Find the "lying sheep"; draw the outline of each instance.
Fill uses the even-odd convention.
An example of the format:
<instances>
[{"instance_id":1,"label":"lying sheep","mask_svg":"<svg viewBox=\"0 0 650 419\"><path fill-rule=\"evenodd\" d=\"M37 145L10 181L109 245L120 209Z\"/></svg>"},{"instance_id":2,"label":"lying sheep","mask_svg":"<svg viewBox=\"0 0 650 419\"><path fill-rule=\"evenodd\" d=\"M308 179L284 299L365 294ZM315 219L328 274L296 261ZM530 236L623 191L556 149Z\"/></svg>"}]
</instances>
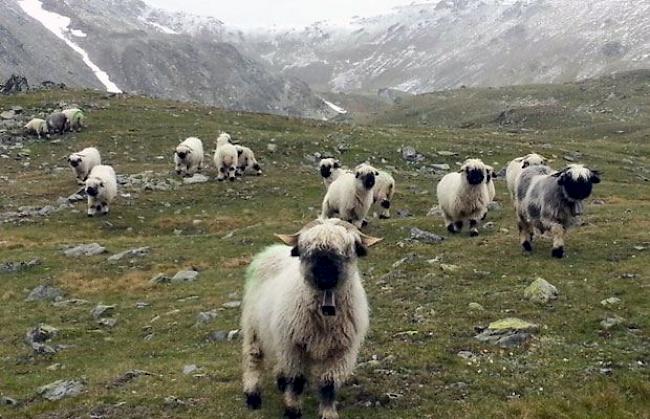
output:
<instances>
[{"instance_id":1,"label":"lying sheep","mask_svg":"<svg viewBox=\"0 0 650 419\"><path fill-rule=\"evenodd\" d=\"M449 233L456 233L461 230L465 221L469 221L470 236L474 237L479 235L478 226L480 221L486 213L489 202L489 195L488 188L485 182L488 169L480 159L467 159L458 172L453 172L444 176L437 185L437 197Z\"/></svg>"},{"instance_id":2,"label":"lying sheep","mask_svg":"<svg viewBox=\"0 0 650 419\"><path fill-rule=\"evenodd\" d=\"M222 181L227 177L232 181L234 181L236 177L236 169L238 165L238 155L236 147L232 143L230 135L226 133L222 133L217 140L217 144L214 155L214 160L218 173L217 180Z\"/></svg>"},{"instance_id":3,"label":"lying sheep","mask_svg":"<svg viewBox=\"0 0 650 419\"><path fill-rule=\"evenodd\" d=\"M91 217L98 213L106 216L109 212L109 206L116 196L117 192L117 182L114 170L111 166L103 165L97 165L90 172L85 182L85 189L88 199L87 203L88 207L87 211L87 215Z\"/></svg>"},{"instance_id":4,"label":"lying sheep","mask_svg":"<svg viewBox=\"0 0 650 419\"><path fill-rule=\"evenodd\" d=\"M24 127L27 133L31 133L36 134L39 139L40 139L42 135L49 138L49 132L47 124L45 120L37 118L32 118Z\"/></svg>"},{"instance_id":5,"label":"lying sheep","mask_svg":"<svg viewBox=\"0 0 650 419\"><path fill-rule=\"evenodd\" d=\"M337 391L354 370L359 350L369 326L369 307L357 265L357 259L367 254L367 248L383 240L365 235L352 225L339 219L319 219L308 224L294 235L276 235L288 246L280 245L271 246L254 258L248 269L241 317L243 368L243 387L247 406L252 409L261 409L261 380L265 365L272 365L278 387L284 395L285 417L296 418L301 416L301 396L308 378L312 379L320 395L319 417L329 419L338 418L335 401Z\"/></svg>"},{"instance_id":6,"label":"lying sheep","mask_svg":"<svg viewBox=\"0 0 650 419\"><path fill-rule=\"evenodd\" d=\"M390 218L390 209L392 200L395 190L395 181L391 174L382 170L378 170L378 174L376 177L376 182L373 191L373 203L378 205L382 208L379 213L379 218L384 219Z\"/></svg>"},{"instance_id":7,"label":"lying sheep","mask_svg":"<svg viewBox=\"0 0 650 419\"><path fill-rule=\"evenodd\" d=\"M250 148L243 146L239 145L235 145L238 155L238 163L237 174L241 176L245 174L247 169L255 172L257 176L261 176L262 172L261 168L255 158L254 152Z\"/></svg>"},{"instance_id":8,"label":"lying sheep","mask_svg":"<svg viewBox=\"0 0 650 419\"><path fill-rule=\"evenodd\" d=\"M329 187L342 173L349 172L341 167L340 161L336 159L332 158L322 158L319 163L319 167L320 173L324 183L326 191Z\"/></svg>"},{"instance_id":9,"label":"lying sheep","mask_svg":"<svg viewBox=\"0 0 650 419\"><path fill-rule=\"evenodd\" d=\"M80 109L76 108L69 108L71 109L66 109L61 112L65 115L67 120L66 125L66 131L75 131L79 132L84 127L84 123L85 117L83 113Z\"/></svg>"},{"instance_id":10,"label":"lying sheep","mask_svg":"<svg viewBox=\"0 0 650 419\"><path fill-rule=\"evenodd\" d=\"M194 175L198 171L199 173L202 169L204 156L202 141L196 137L189 137L179 144L176 148L174 154L175 170L178 175L190 177Z\"/></svg>"},{"instance_id":11,"label":"lying sheep","mask_svg":"<svg viewBox=\"0 0 650 419\"><path fill-rule=\"evenodd\" d=\"M564 241L567 229L575 224L576 217L583 213L583 200L590 196L594 184L600 183L599 173L579 164L572 164L558 173L545 166L531 166L523 170L519 177L518 183L517 198L519 204L517 208L520 243L525 251L531 252L535 230L541 233L550 232L553 238L552 256L561 259L564 255Z\"/></svg>"},{"instance_id":12,"label":"lying sheep","mask_svg":"<svg viewBox=\"0 0 650 419\"><path fill-rule=\"evenodd\" d=\"M323 201L321 217L326 218L338 217L351 223L360 229L364 223L364 220L373 202L373 190L378 172L374 167L364 163L355 168L354 173L350 172L346 172L340 175L329 187Z\"/></svg>"},{"instance_id":13,"label":"lying sheep","mask_svg":"<svg viewBox=\"0 0 650 419\"><path fill-rule=\"evenodd\" d=\"M76 153L71 154L68 158L68 162L77 179L80 184L84 183L92 169L96 166L101 165L101 157L99 151L93 147L88 147Z\"/></svg>"},{"instance_id":14,"label":"lying sheep","mask_svg":"<svg viewBox=\"0 0 650 419\"><path fill-rule=\"evenodd\" d=\"M508 190L514 201L516 197L517 185L517 180L522 170L530 166L542 165L545 166L547 165L546 159L542 156L534 152L523 157L516 158L507 165L506 172L506 181Z\"/></svg>"},{"instance_id":15,"label":"lying sheep","mask_svg":"<svg viewBox=\"0 0 650 419\"><path fill-rule=\"evenodd\" d=\"M61 134L61 135L65 132L67 124L67 119L66 115L62 112L55 112L48 116L46 121L47 123L48 131L50 134L55 133Z\"/></svg>"}]
</instances>

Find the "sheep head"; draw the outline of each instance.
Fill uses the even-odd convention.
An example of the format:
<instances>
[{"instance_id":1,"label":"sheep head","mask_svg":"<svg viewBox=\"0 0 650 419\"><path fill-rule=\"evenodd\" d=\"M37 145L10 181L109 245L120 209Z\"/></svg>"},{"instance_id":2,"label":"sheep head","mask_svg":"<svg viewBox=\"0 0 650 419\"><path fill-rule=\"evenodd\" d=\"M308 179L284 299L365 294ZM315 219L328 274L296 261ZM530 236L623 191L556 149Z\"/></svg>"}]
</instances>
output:
<instances>
[{"instance_id":1,"label":"sheep head","mask_svg":"<svg viewBox=\"0 0 650 419\"><path fill-rule=\"evenodd\" d=\"M375 168L370 165L366 163L362 163L355 168L355 176L360 183L362 187L367 190L371 190L374 186L376 181L376 177L380 174Z\"/></svg>"},{"instance_id":2,"label":"sheep head","mask_svg":"<svg viewBox=\"0 0 650 419\"><path fill-rule=\"evenodd\" d=\"M459 171L461 173L465 175L468 183L471 185L480 185L486 179L488 170L486 165L479 159L469 159L464 162Z\"/></svg>"},{"instance_id":3,"label":"sheep head","mask_svg":"<svg viewBox=\"0 0 650 419\"><path fill-rule=\"evenodd\" d=\"M562 188L565 197L571 200L576 201L583 200L591 194L594 184L600 183L600 172L593 170L591 170L584 166L579 164L571 164L561 171L554 174L552 176L557 178L557 182Z\"/></svg>"}]
</instances>

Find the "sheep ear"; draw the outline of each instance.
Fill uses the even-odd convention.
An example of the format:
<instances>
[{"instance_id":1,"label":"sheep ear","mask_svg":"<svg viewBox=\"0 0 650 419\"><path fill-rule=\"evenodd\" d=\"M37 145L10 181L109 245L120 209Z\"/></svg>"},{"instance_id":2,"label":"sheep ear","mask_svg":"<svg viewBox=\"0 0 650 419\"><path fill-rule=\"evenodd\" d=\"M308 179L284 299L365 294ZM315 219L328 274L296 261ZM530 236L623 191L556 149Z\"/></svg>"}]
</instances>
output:
<instances>
[{"instance_id":1,"label":"sheep ear","mask_svg":"<svg viewBox=\"0 0 650 419\"><path fill-rule=\"evenodd\" d=\"M531 164L527 161L524 161L522 164L522 168L526 168Z\"/></svg>"},{"instance_id":2,"label":"sheep ear","mask_svg":"<svg viewBox=\"0 0 650 419\"><path fill-rule=\"evenodd\" d=\"M275 234L275 236L287 245L290 246L296 246L298 242L299 234L300 233L296 233L292 235L279 234Z\"/></svg>"},{"instance_id":3,"label":"sheep ear","mask_svg":"<svg viewBox=\"0 0 650 419\"><path fill-rule=\"evenodd\" d=\"M591 175L590 180L592 183L597 184L601 182L600 175L601 177L601 173L598 171L593 170Z\"/></svg>"},{"instance_id":4,"label":"sheep ear","mask_svg":"<svg viewBox=\"0 0 650 419\"><path fill-rule=\"evenodd\" d=\"M379 243L384 240L383 238L379 238L367 235L363 233L359 233L361 238L361 242L364 246L369 247L371 247Z\"/></svg>"},{"instance_id":5,"label":"sheep ear","mask_svg":"<svg viewBox=\"0 0 650 419\"><path fill-rule=\"evenodd\" d=\"M340 168L340 163L338 160L334 162L333 167L336 168Z\"/></svg>"}]
</instances>

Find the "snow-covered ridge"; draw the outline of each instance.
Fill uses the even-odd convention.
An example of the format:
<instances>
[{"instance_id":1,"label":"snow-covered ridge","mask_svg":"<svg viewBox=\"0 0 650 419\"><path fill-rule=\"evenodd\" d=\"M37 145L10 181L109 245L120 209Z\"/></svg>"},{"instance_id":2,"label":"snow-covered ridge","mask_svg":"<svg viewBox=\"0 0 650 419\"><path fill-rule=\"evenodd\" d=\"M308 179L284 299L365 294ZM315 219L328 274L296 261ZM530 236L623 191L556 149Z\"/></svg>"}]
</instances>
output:
<instances>
[{"instance_id":1,"label":"snow-covered ridge","mask_svg":"<svg viewBox=\"0 0 650 419\"><path fill-rule=\"evenodd\" d=\"M92 62L87 52L77 44L70 39L71 36L82 37L86 37L85 33L79 30L69 28L71 23L71 19L53 12L48 11L44 9L40 0L19 0L18 3L25 13L38 21L56 36L65 42L71 49L80 54L84 62L93 72L97 78L105 87L108 92L117 93L122 93L121 89L114 83L110 79L109 75Z\"/></svg>"}]
</instances>

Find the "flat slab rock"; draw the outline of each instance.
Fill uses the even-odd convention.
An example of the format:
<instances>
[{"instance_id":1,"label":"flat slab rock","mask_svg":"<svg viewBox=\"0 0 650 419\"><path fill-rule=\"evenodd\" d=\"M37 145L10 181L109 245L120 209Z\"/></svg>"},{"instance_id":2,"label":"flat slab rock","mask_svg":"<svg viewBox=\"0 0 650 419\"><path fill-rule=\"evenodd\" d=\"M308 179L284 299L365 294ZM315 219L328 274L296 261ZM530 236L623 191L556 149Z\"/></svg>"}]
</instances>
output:
<instances>
[{"instance_id":1,"label":"flat slab rock","mask_svg":"<svg viewBox=\"0 0 650 419\"><path fill-rule=\"evenodd\" d=\"M26 298L26 301L53 301L62 298L63 294L62 290L56 287L49 285L39 285L31 291Z\"/></svg>"},{"instance_id":2,"label":"flat slab rock","mask_svg":"<svg viewBox=\"0 0 650 419\"><path fill-rule=\"evenodd\" d=\"M93 243L89 244L84 244L69 248L64 251L64 255L70 257L93 256L101 254L106 252L106 248L101 246L97 243Z\"/></svg>"},{"instance_id":3,"label":"flat slab rock","mask_svg":"<svg viewBox=\"0 0 650 419\"><path fill-rule=\"evenodd\" d=\"M516 318L506 318L491 323L482 332L474 337L481 342L486 342L504 348L511 348L523 345L533 337L533 334L539 331L539 326L535 324Z\"/></svg>"},{"instance_id":4,"label":"flat slab rock","mask_svg":"<svg viewBox=\"0 0 650 419\"><path fill-rule=\"evenodd\" d=\"M198 271L192 270L186 270L184 271L180 271L175 274L171 279L171 282L174 283L193 282L198 277L199 273Z\"/></svg>"},{"instance_id":5,"label":"flat slab rock","mask_svg":"<svg viewBox=\"0 0 650 419\"><path fill-rule=\"evenodd\" d=\"M184 184L190 184L205 183L209 181L209 179L207 176L200 174L196 174L191 177L184 178L183 181Z\"/></svg>"},{"instance_id":6,"label":"flat slab rock","mask_svg":"<svg viewBox=\"0 0 650 419\"><path fill-rule=\"evenodd\" d=\"M84 391L86 386L82 381L76 380L59 380L43 386L38 389L38 394L44 398L53 401L60 400L67 397L72 397L80 395Z\"/></svg>"},{"instance_id":7,"label":"flat slab rock","mask_svg":"<svg viewBox=\"0 0 650 419\"><path fill-rule=\"evenodd\" d=\"M409 240L421 242L429 244L435 244L440 243L445 240L444 237L438 235L418 228L413 226L410 231L410 235Z\"/></svg>"},{"instance_id":8,"label":"flat slab rock","mask_svg":"<svg viewBox=\"0 0 650 419\"><path fill-rule=\"evenodd\" d=\"M559 294L557 288L544 279L538 276L524 291L524 297L534 303L539 304L546 304L553 300L557 299Z\"/></svg>"},{"instance_id":9,"label":"flat slab rock","mask_svg":"<svg viewBox=\"0 0 650 419\"><path fill-rule=\"evenodd\" d=\"M111 256L107 260L110 262L117 262L125 258L143 257L148 255L150 251L150 247L138 247L140 248L135 248L124 251Z\"/></svg>"}]
</instances>

